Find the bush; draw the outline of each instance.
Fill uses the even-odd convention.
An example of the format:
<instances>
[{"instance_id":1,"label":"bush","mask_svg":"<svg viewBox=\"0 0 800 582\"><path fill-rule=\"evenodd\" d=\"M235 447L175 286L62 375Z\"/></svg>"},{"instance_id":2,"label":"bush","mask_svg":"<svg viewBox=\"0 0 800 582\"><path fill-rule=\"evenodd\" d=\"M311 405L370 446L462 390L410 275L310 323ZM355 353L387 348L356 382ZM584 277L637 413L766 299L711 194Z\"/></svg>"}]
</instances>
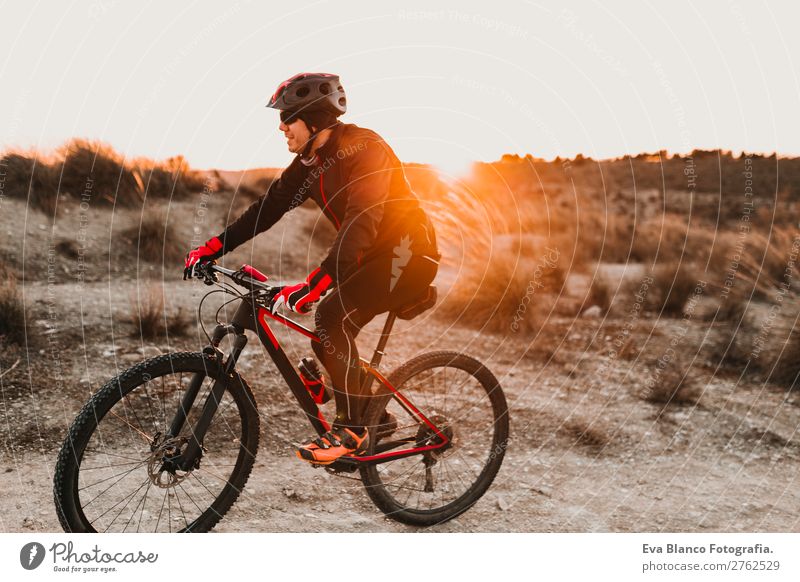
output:
<instances>
[{"instance_id":1,"label":"bush","mask_svg":"<svg viewBox=\"0 0 800 582\"><path fill-rule=\"evenodd\" d=\"M173 314L167 314L165 310L163 290L156 285L151 285L142 291L137 300L136 296L131 297L131 314L128 321L133 325L130 336L145 339L156 339L161 337L178 336L186 335L190 322L181 310Z\"/></svg>"},{"instance_id":2,"label":"bush","mask_svg":"<svg viewBox=\"0 0 800 582\"><path fill-rule=\"evenodd\" d=\"M134 173L141 182L140 186L147 196L168 199L176 198L178 199L185 198L194 192L203 190L205 184L202 176L199 172L193 171L182 156L176 156L159 163L148 160L138 160L134 166Z\"/></svg>"},{"instance_id":3,"label":"bush","mask_svg":"<svg viewBox=\"0 0 800 582\"><path fill-rule=\"evenodd\" d=\"M712 367L725 366L738 370L748 363L749 356L745 347L751 338L751 328L747 319L742 319L737 321L723 322L709 330L702 346L705 356Z\"/></svg>"},{"instance_id":4,"label":"bush","mask_svg":"<svg viewBox=\"0 0 800 582\"><path fill-rule=\"evenodd\" d=\"M163 212L143 214L140 224L124 230L121 234L122 239L129 245L130 252L141 260L148 262L169 264L180 260L183 256L185 251L181 242L168 222L167 215Z\"/></svg>"},{"instance_id":5,"label":"bush","mask_svg":"<svg viewBox=\"0 0 800 582\"><path fill-rule=\"evenodd\" d=\"M694 294L699 282L698 278L694 276L694 269L683 263L673 262L671 263L658 265L652 272L653 283L648 293L648 307L660 314L671 316L677 316L682 314L689 298Z\"/></svg>"},{"instance_id":6,"label":"bush","mask_svg":"<svg viewBox=\"0 0 800 582\"><path fill-rule=\"evenodd\" d=\"M4 193L10 197L26 200L31 206L49 214L54 213L57 207L58 195L58 175L52 166L36 156L31 156L18 153L8 153L0 159L0 172L4 173Z\"/></svg>"},{"instance_id":7,"label":"bush","mask_svg":"<svg viewBox=\"0 0 800 582\"><path fill-rule=\"evenodd\" d=\"M604 315L609 311L612 301L612 293L611 284L606 277L595 273L590 283L585 304L585 308L593 306L598 306Z\"/></svg>"},{"instance_id":8,"label":"bush","mask_svg":"<svg viewBox=\"0 0 800 582\"><path fill-rule=\"evenodd\" d=\"M130 163L110 146L97 142L74 138L60 147L49 162L36 154L8 152L0 159L0 169L5 175L4 191L8 196L28 200L32 207L51 213L56 210L59 193L82 199L89 197L92 201L125 206L136 206L143 202L145 195L158 198L184 197L204 188L204 180L201 174L190 169L183 157L179 156L160 162L145 159Z\"/></svg>"},{"instance_id":9,"label":"bush","mask_svg":"<svg viewBox=\"0 0 800 582\"><path fill-rule=\"evenodd\" d=\"M557 250L544 248L534 254L524 254L504 252L494 254L489 262L476 261L468 263L437 312L450 320L455 320L477 329L524 331L536 331L541 325L545 315L553 306L556 293L560 292L564 284L565 272L560 266Z\"/></svg>"},{"instance_id":10,"label":"bush","mask_svg":"<svg viewBox=\"0 0 800 582\"><path fill-rule=\"evenodd\" d=\"M26 336L26 325L27 311L17 285L16 278L3 267L0 271L0 339L4 342L21 344L25 342Z\"/></svg>"},{"instance_id":11,"label":"bush","mask_svg":"<svg viewBox=\"0 0 800 582\"><path fill-rule=\"evenodd\" d=\"M716 245L714 228L699 226L689 227L687 216L668 213L661 216L647 220L638 225L632 247L631 258L646 263L654 263L663 264L692 262L691 263L704 264L708 261L711 250Z\"/></svg>"},{"instance_id":12,"label":"bush","mask_svg":"<svg viewBox=\"0 0 800 582\"><path fill-rule=\"evenodd\" d=\"M79 199L83 196L90 196L92 200L102 200L111 204L119 204L123 206L133 206L142 202L143 196L141 185L132 171L126 164L124 157L105 144L75 138L63 145L57 152L61 160L60 169L60 178L61 190L66 192Z\"/></svg>"},{"instance_id":13,"label":"bush","mask_svg":"<svg viewBox=\"0 0 800 582\"><path fill-rule=\"evenodd\" d=\"M54 249L61 255L70 259L75 259L79 258L80 254L80 250L76 242L68 239L64 239L56 243Z\"/></svg>"},{"instance_id":14,"label":"bush","mask_svg":"<svg viewBox=\"0 0 800 582\"><path fill-rule=\"evenodd\" d=\"M695 404L699 400L700 390L697 381L690 368L688 360L682 358L670 359L662 358L650 364L653 374L646 384L644 399L648 402L661 405L665 408L669 406L675 406Z\"/></svg>"}]
</instances>

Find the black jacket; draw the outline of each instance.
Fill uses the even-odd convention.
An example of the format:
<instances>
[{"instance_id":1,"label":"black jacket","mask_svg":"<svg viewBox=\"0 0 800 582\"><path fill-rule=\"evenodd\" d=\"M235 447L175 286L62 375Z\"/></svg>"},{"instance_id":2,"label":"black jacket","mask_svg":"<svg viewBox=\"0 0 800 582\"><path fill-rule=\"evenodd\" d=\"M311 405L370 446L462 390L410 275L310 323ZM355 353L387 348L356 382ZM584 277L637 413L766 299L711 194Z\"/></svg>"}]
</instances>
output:
<instances>
[{"instance_id":1,"label":"black jacket","mask_svg":"<svg viewBox=\"0 0 800 582\"><path fill-rule=\"evenodd\" d=\"M270 187L267 193L254 203L219 236L224 246L224 252L228 252L274 225L286 213L311 197L339 232L321 265L336 282L344 280L366 261L383 253L392 253L403 237L410 237L411 253L440 259L433 226L407 182L401 163L392 150L376 132L355 125L340 123L334 126L327 142L317 150L316 164L306 167L299 154Z\"/></svg>"}]
</instances>

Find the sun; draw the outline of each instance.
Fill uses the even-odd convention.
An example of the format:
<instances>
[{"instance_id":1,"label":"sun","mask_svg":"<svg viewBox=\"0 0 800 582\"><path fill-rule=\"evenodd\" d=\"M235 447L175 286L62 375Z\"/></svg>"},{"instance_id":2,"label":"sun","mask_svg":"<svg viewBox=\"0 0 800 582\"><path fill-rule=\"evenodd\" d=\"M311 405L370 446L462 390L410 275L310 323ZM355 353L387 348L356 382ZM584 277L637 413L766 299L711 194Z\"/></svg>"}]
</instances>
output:
<instances>
[{"instance_id":1,"label":"sun","mask_svg":"<svg viewBox=\"0 0 800 582\"><path fill-rule=\"evenodd\" d=\"M472 169L473 160L462 156L454 156L456 155L442 158L435 161L433 165L438 171L440 178L445 181L451 182L464 178L469 175Z\"/></svg>"}]
</instances>

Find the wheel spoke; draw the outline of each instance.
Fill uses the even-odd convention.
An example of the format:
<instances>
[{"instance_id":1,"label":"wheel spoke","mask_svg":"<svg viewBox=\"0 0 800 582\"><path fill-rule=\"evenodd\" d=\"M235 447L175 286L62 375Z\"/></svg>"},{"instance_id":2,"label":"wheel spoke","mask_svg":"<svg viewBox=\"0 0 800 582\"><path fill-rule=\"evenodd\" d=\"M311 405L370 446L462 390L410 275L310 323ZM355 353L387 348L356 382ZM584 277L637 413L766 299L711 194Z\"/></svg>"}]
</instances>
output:
<instances>
[{"instance_id":1,"label":"wheel spoke","mask_svg":"<svg viewBox=\"0 0 800 582\"><path fill-rule=\"evenodd\" d=\"M411 362L402 366L409 370L395 388L452 441L442 448L419 455L394 460L367 468L364 481L368 487L382 490L387 502L380 495L372 498L389 515L407 523L430 523L425 516L434 516L438 520L452 518L467 498L471 504L484 493L492 480L486 478L488 467L493 466L492 477L504 456L491 454L495 441L507 438L507 423L505 398L491 373L468 357L445 352L436 357L426 354L419 357L417 369ZM404 421L407 416L392 398L386 407L398 417L399 427L389 439L412 438L418 447L432 437L432 431L423 421L406 428ZM426 468L425 458L434 465ZM454 513L448 517L447 512L450 507Z\"/></svg>"},{"instance_id":2,"label":"wheel spoke","mask_svg":"<svg viewBox=\"0 0 800 582\"><path fill-rule=\"evenodd\" d=\"M242 473L251 471L258 440L258 417L249 388L243 381L225 390L203 440L203 450L198 467L188 472L171 469L166 459L183 452L202 411L205 400L211 392L205 379L218 377L209 373L207 358L184 355L167 362L153 360L150 369L135 375L147 379L134 387L129 384L124 371L92 396L92 406L85 407L73 425L75 438L68 442L59 457L61 472L74 474L77 483L57 482L59 517L75 531L93 529L112 532L173 531L189 528L206 531L223 515L216 508L223 493L234 498L241 494ZM197 400L186 413L186 429L174 437L167 434L174 412L179 409L189 380L198 374L203 381ZM80 508L77 518L68 507Z\"/></svg>"}]
</instances>

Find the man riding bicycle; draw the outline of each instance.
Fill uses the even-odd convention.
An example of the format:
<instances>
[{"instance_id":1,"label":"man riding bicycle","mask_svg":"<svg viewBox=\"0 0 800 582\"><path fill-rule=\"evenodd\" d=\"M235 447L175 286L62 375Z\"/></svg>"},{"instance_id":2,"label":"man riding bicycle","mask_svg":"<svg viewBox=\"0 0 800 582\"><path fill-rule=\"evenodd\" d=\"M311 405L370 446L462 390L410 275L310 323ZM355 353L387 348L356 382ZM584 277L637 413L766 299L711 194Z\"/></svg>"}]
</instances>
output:
<instances>
[{"instance_id":1,"label":"man riding bicycle","mask_svg":"<svg viewBox=\"0 0 800 582\"><path fill-rule=\"evenodd\" d=\"M222 232L187 254L184 276L193 276L198 263L217 259L273 225L287 212L311 197L338 232L324 260L302 282L282 287L271 306L274 313L281 305L297 313L308 313L315 302L320 301L315 314L316 335L325 341L312 341L312 347L329 374L338 413L330 431L300 446L297 457L315 464L330 464L343 455L355 453L366 447L368 434L363 424L364 395L362 391L363 373L355 340L361 329L379 314L399 308L420 296L435 278L440 257L433 226L407 182L401 163L386 142L374 131L337 121L346 110L346 95L337 75L322 73L300 73L281 83L266 106L280 110L280 130L286 135L288 150L297 155L264 195Z\"/></svg>"}]
</instances>

